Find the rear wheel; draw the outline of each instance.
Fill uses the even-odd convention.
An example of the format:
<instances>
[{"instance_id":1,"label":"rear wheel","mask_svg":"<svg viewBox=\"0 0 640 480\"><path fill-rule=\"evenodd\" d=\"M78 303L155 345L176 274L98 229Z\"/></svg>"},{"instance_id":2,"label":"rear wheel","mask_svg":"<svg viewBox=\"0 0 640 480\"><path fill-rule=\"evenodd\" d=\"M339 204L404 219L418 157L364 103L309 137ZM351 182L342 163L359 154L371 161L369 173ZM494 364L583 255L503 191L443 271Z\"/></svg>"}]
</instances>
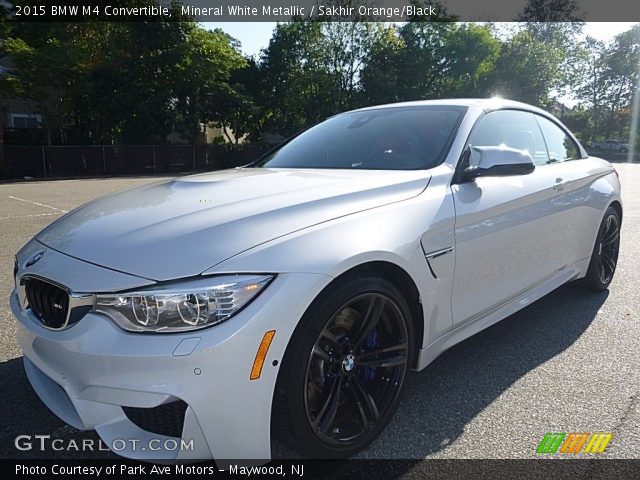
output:
<instances>
[{"instance_id":1,"label":"rear wheel","mask_svg":"<svg viewBox=\"0 0 640 480\"><path fill-rule=\"evenodd\" d=\"M274 411L278 436L293 448L306 455L318 458L335 458L352 456L374 440L390 420L397 409L413 354L413 333L410 312L407 303L394 285L382 278L366 277L347 280L319 297L310 307L296 330L284 359L278 382Z\"/></svg>"},{"instance_id":2,"label":"rear wheel","mask_svg":"<svg viewBox=\"0 0 640 480\"><path fill-rule=\"evenodd\" d=\"M617 264L619 250L621 221L618 211L613 207L609 207L605 214L601 224L586 276L582 281L582 285L587 288L600 291L607 289L613 278Z\"/></svg>"}]
</instances>

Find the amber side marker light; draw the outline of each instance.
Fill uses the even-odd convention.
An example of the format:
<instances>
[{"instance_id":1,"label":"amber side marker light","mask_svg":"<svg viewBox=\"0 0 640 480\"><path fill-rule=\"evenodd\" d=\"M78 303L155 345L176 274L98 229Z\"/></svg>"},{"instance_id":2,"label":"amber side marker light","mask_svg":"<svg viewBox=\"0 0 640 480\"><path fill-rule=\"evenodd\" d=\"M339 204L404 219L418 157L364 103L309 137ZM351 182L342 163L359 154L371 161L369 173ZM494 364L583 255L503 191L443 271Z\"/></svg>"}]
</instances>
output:
<instances>
[{"instance_id":1,"label":"amber side marker light","mask_svg":"<svg viewBox=\"0 0 640 480\"><path fill-rule=\"evenodd\" d=\"M270 330L265 333L261 341L256 354L251 371L250 380L255 380L260 378L265 360L269 349L276 332L275 330Z\"/></svg>"}]
</instances>

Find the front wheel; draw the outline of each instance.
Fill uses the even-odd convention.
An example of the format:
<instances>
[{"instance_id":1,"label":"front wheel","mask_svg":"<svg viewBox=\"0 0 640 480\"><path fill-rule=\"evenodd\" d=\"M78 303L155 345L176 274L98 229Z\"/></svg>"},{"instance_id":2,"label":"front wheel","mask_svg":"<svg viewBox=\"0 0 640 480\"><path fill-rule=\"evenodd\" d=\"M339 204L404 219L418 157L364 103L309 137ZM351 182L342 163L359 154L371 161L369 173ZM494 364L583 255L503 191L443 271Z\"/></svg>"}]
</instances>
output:
<instances>
[{"instance_id":1,"label":"front wheel","mask_svg":"<svg viewBox=\"0 0 640 480\"><path fill-rule=\"evenodd\" d=\"M617 210L613 207L609 207L606 211L598 232L598 234L586 276L582 281L582 285L590 289L599 291L607 289L613 278L616 269L619 251L621 219Z\"/></svg>"},{"instance_id":2,"label":"front wheel","mask_svg":"<svg viewBox=\"0 0 640 480\"><path fill-rule=\"evenodd\" d=\"M274 410L282 414L274 420L283 423L276 426L277 435L294 449L314 458L342 458L354 455L374 440L390 420L397 409L413 354L413 334L410 310L402 295L394 285L382 278L366 277L347 280L325 292L309 307L294 334L284 359L278 382Z\"/></svg>"}]
</instances>

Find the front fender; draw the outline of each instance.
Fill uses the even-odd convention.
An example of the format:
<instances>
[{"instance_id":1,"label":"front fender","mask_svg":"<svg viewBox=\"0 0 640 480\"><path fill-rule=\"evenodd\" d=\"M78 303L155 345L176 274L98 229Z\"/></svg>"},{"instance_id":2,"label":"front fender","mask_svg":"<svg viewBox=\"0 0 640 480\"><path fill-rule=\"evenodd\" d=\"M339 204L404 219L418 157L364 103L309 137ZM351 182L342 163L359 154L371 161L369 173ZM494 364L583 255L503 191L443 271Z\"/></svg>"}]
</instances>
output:
<instances>
[{"instance_id":1,"label":"front fender","mask_svg":"<svg viewBox=\"0 0 640 480\"><path fill-rule=\"evenodd\" d=\"M330 221L271 241L239 254L207 270L204 274L215 274L245 272L304 273L323 274L335 278L357 266L371 262L389 262L404 270L414 282L422 300L423 316L425 320L423 345L431 342L451 327L450 284L453 274L453 260L448 271L439 269L437 279L431 274L421 245L427 236L429 248L447 247L451 245L453 213L443 206L444 202L434 202L432 196L424 194L415 198Z\"/></svg>"}]
</instances>

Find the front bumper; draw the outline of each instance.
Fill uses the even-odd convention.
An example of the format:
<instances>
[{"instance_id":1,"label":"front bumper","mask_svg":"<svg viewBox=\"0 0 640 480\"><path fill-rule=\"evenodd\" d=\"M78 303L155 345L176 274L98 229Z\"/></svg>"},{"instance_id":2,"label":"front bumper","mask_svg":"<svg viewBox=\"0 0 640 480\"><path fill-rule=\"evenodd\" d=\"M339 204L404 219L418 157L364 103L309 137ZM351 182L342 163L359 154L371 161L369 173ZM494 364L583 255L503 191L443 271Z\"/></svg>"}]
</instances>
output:
<instances>
[{"instance_id":1,"label":"front bumper","mask_svg":"<svg viewBox=\"0 0 640 480\"><path fill-rule=\"evenodd\" d=\"M130 458L149 460L269 459L271 454L270 437L271 405L278 369L272 362L280 364L290 337L298 321L313 298L330 280L329 276L314 274L281 274L246 308L223 324L202 330L177 334L144 334L125 332L103 315L90 313L67 330L53 331L43 328L30 311L21 309L15 290L11 295L10 306L18 321L17 340L24 353L25 370L33 388L46 405L65 422L79 429L95 429L104 442L120 455ZM142 429L128 417L122 407L153 408L177 401L186 402L181 438L187 448L158 448L165 445L174 446L168 437ZM259 342L267 330L276 330L261 377L253 382L248 379ZM148 449L151 440L156 449Z\"/></svg>"}]
</instances>

